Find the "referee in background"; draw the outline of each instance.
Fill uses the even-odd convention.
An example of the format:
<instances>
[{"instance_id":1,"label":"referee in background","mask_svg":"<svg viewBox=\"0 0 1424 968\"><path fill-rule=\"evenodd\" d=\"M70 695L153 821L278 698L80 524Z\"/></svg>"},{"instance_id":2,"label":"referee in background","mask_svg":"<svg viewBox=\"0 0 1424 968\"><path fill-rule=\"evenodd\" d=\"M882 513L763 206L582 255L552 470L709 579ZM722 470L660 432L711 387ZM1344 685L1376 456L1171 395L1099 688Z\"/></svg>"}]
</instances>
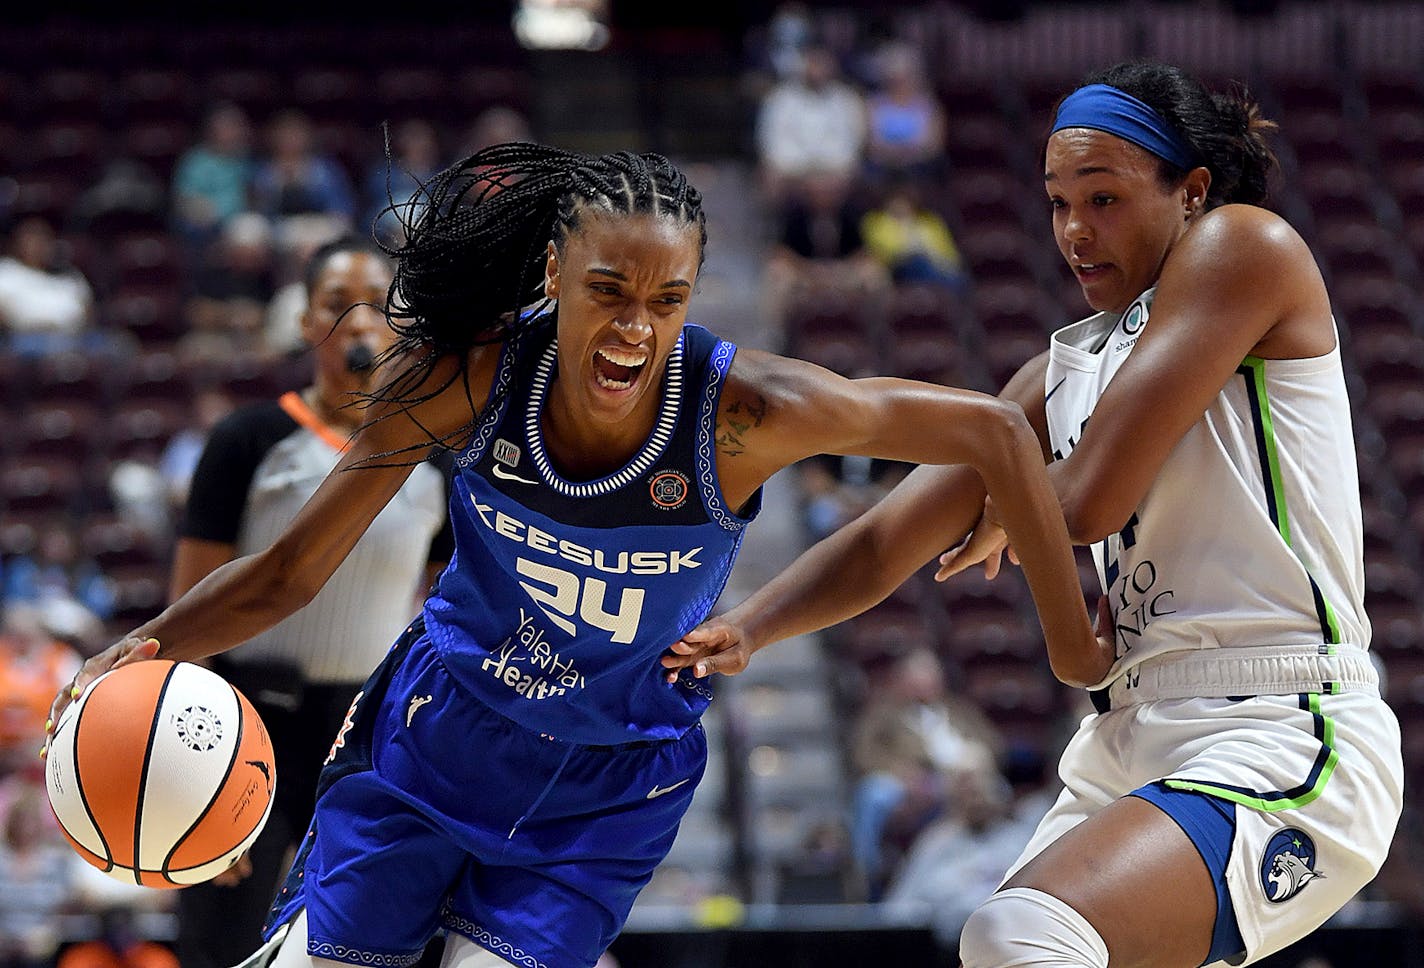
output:
<instances>
[{"instance_id":1,"label":"referee in background","mask_svg":"<svg viewBox=\"0 0 1424 968\"><path fill-rule=\"evenodd\" d=\"M251 700L272 735L278 775L275 800L267 825L242 862L215 880L180 891L177 953L184 968L222 968L239 963L261 944L260 929L293 850L310 822L320 768L357 691L402 629L418 612L421 600L454 551L447 507L450 466L443 455L420 465L310 604L235 651L215 658L211 665ZM175 599L228 560L266 549L294 517L335 464L363 416L355 395L366 389L374 359L395 337L382 313L393 269L373 242L349 235L317 249L304 272L308 304L301 321L302 338L314 349L314 379L308 388L236 410L213 429L195 471L177 546L169 594Z\"/></svg>"}]
</instances>

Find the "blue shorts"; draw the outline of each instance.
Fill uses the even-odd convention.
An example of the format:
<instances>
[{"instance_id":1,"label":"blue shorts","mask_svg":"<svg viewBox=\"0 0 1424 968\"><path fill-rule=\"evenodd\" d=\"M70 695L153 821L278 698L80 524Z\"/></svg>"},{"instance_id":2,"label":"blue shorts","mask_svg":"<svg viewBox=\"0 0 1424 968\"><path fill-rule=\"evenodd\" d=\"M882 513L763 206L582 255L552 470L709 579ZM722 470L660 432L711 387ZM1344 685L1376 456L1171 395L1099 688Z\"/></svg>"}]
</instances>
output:
<instances>
[{"instance_id":1,"label":"blue shorts","mask_svg":"<svg viewBox=\"0 0 1424 968\"><path fill-rule=\"evenodd\" d=\"M314 820L263 931L267 935L306 908L310 955L365 966L404 966L416 963L429 939L441 927L457 932L515 964L538 968L586 968L593 965L619 932L634 901L668 851L706 765L706 739L699 725L675 740L601 748L565 743L518 726L459 690L417 620L359 693L321 777Z\"/></svg>"},{"instance_id":2,"label":"blue shorts","mask_svg":"<svg viewBox=\"0 0 1424 968\"><path fill-rule=\"evenodd\" d=\"M1235 835L1235 807L1232 803L1204 793L1174 790L1161 783L1153 783L1135 790L1130 794L1152 803L1173 819L1192 841L1205 863L1212 878L1217 898L1217 911L1210 951L1203 964L1238 958L1245 953L1246 946L1239 929L1233 903L1226 883L1226 871Z\"/></svg>"}]
</instances>

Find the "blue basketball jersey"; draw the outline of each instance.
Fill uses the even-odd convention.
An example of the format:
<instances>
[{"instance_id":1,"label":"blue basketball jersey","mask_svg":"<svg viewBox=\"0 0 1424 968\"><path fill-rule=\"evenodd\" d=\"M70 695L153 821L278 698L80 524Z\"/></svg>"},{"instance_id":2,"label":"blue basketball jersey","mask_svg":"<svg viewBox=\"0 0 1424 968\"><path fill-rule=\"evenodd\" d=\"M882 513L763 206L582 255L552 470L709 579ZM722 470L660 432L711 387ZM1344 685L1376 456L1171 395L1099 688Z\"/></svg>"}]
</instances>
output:
<instances>
[{"instance_id":1,"label":"blue basketball jersey","mask_svg":"<svg viewBox=\"0 0 1424 968\"><path fill-rule=\"evenodd\" d=\"M678 737L696 723L712 697L708 683L686 673L670 685L658 660L667 647L707 616L725 585L745 529L759 507L760 491L740 514L726 506L718 486L713 431L720 392L737 347L696 326L686 325L666 364L659 417L646 443L625 466L602 478L578 482L561 478L545 450L540 417L558 367L554 326L543 323L504 345L490 400L467 449L459 455L450 506L457 551L425 608L426 626L449 671L463 687L513 722L568 742L605 745Z\"/></svg>"}]
</instances>

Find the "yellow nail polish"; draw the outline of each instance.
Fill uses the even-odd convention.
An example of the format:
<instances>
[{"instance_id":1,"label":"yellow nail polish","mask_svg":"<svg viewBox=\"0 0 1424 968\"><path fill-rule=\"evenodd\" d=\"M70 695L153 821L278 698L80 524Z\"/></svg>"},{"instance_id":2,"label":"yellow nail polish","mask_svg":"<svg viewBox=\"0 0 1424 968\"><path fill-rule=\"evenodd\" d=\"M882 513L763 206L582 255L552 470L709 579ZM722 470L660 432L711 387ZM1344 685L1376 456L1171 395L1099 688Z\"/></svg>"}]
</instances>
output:
<instances>
[{"instance_id":1,"label":"yellow nail polish","mask_svg":"<svg viewBox=\"0 0 1424 968\"><path fill-rule=\"evenodd\" d=\"M72 699L77 699L81 694L81 689L77 686L72 687L70 693Z\"/></svg>"},{"instance_id":2,"label":"yellow nail polish","mask_svg":"<svg viewBox=\"0 0 1424 968\"><path fill-rule=\"evenodd\" d=\"M38 753L39 758L43 759L46 758L47 747L42 745L39 750Z\"/></svg>"},{"instance_id":3,"label":"yellow nail polish","mask_svg":"<svg viewBox=\"0 0 1424 968\"><path fill-rule=\"evenodd\" d=\"M53 727L53 722L52 717L46 720L45 726L45 730L47 733L52 731Z\"/></svg>"}]
</instances>

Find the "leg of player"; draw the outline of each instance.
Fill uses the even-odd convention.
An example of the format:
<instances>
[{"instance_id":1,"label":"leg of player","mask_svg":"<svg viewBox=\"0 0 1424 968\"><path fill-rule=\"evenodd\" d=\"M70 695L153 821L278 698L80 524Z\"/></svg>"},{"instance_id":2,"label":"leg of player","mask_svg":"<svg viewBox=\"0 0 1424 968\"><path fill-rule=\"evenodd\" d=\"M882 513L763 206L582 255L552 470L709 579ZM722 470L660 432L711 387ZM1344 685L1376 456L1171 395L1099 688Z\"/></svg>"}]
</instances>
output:
<instances>
[{"instance_id":1,"label":"leg of player","mask_svg":"<svg viewBox=\"0 0 1424 968\"><path fill-rule=\"evenodd\" d=\"M292 922L283 939L274 935L273 941L263 946L257 957L275 945L275 957L268 953L266 963L250 959L238 968L340 968L341 962L313 957L307 953L307 916L304 909Z\"/></svg>"},{"instance_id":2,"label":"leg of player","mask_svg":"<svg viewBox=\"0 0 1424 968\"><path fill-rule=\"evenodd\" d=\"M460 934L451 931L447 938L440 968L510 968L512 963L505 960Z\"/></svg>"},{"instance_id":3,"label":"leg of player","mask_svg":"<svg viewBox=\"0 0 1424 968\"><path fill-rule=\"evenodd\" d=\"M1211 948L1217 911L1217 893L1210 872L1192 840L1171 817L1149 802L1131 796L1115 801L1058 839L1017 873L971 916L963 931L960 954L966 968L1004 968L1025 965L1059 968L1107 968L1110 956L1112 968L1198 968Z\"/></svg>"}]
</instances>

